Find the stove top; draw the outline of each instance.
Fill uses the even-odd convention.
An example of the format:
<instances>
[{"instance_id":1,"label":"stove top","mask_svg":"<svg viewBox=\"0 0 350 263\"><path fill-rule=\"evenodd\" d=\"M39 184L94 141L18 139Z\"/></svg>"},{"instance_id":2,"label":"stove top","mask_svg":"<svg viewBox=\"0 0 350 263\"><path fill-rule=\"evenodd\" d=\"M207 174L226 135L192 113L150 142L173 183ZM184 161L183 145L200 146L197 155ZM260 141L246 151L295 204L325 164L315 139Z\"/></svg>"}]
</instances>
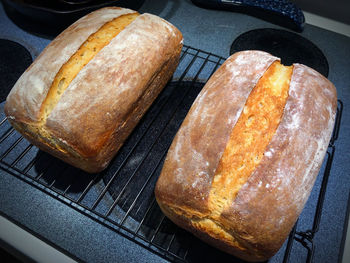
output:
<instances>
[{"instance_id":1,"label":"stove top","mask_svg":"<svg viewBox=\"0 0 350 263\"><path fill-rule=\"evenodd\" d=\"M32 57L28 50L21 45L13 41L8 40L4 39L0 39L0 58L1 56L0 65L0 75L3 76L0 80L0 103L6 100L7 95L17 80L25 70L32 62Z\"/></svg>"},{"instance_id":2,"label":"stove top","mask_svg":"<svg viewBox=\"0 0 350 263\"><path fill-rule=\"evenodd\" d=\"M264 29L257 29L249 31L238 36L233 42L230 49L230 54L244 50L262 50L280 58L282 63L283 64L288 66L294 63L300 63L309 66L325 76L328 77L329 69L328 62L322 51L314 44L309 40L295 33L279 29L266 28Z\"/></svg>"},{"instance_id":3,"label":"stove top","mask_svg":"<svg viewBox=\"0 0 350 263\"><path fill-rule=\"evenodd\" d=\"M154 200L152 190L171 139L188 108L205 81L232 51L243 49L242 42L251 33L254 37L252 49L259 38L255 30L273 32L269 41L276 31L288 36L292 35L299 45L295 55L290 60L291 48L284 49L279 42L272 45L278 52L285 51L281 56L284 63L301 62L312 66L328 77L336 85L339 99L337 127L325 161L309 201L289 239L271 262L285 262L306 261L310 259L333 262L341 258L348 203L350 178L343 174L350 174L350 141L347 136L350 120L350 112L347 108L350 100L350 38L306 24L303 33L299 34L247 15L198 8L187 1L145 1L140 11L156 14L170 21L183 32L186 46L183 51L181 62L172 82L162 94L106 171L97 175L88 175L66 165L33 147L12 130L8 123L3 120L2 103L0 103L0 192L3 197L0 204L0 214L24 226L37 236L79 259L89 261L138 262L142 258L149 262L160 262L164 260L195 262L200 258L204 260L221 258L226 261L233 258L202 243L174 225L163 216ZM9 58L15 65L5 64L5 72L13 72L14 80L51 40L36 36L20 29L7 17L0 5L0 45L4 44L6 49L14 48L17 58ZM298 61L307 57L311 57L311 62ZM13 86L9 80L2 90L6 94L5 86ZM312 46L307 52L305 46Z\"/></svg>"}]
</instances>

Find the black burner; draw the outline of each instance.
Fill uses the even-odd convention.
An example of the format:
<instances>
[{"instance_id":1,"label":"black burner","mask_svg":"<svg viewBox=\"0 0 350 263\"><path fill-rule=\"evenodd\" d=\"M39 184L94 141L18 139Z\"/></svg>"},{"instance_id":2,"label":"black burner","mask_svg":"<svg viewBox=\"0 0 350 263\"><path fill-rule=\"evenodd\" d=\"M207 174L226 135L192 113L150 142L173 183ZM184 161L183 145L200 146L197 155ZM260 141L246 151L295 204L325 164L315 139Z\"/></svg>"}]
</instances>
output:
<instances>
[{"instance_id":1,"label":"black burner","mask_svg":"<svg viewBox=\"0 0 350 263\"><path fill-rule=\"evenodd\" d=\"M295 33L283 30L275 29L255 29L242 34L236 38L232 44L230 51L230 54L244 50L262 50L281 58L283 65L290 65L294 63L300 63L308 66L318 71L326 77L328 76L329 68L327 60L322 51L317 46L307 39Z\"/></svg>"},{"instance_id":2,"label":"black burner","mask_svg":"<svg viewBox=\"0 0 350 263\"><path fill-rule=\"evenodd\" d=\"M26 48L19 44L10 40L0 39L0 77L1 75L0 82L0 102L5 100L9 92L17 80L25 70L32 62L32 58L31 55Z\"/></svg>"}]
</instances>

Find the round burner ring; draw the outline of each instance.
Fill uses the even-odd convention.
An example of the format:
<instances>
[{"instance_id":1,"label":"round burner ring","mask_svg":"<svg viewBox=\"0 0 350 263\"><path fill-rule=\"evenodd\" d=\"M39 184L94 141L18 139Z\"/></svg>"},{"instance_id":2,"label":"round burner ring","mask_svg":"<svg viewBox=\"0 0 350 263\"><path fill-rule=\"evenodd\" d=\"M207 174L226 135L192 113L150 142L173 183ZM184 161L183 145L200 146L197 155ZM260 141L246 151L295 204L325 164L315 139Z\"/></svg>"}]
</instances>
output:
<instances>
[{"instance_id":1,"label":"round burner ring","mask_svg":"<svg viewBox=\"0 0 350 263\"><path fill-rule=\"evenodd\" d=\"M26 48L19 44L15 42L5 39L0 39L0 77L0 102L5 101L8 94L18 79L22 74L29 66L32 62L32 57L30 53Z\"/></svg>"},{"instance_id":2,"label":"round burner ring","mask_svg":"<svg viewBox=\"0 0 350 263\"><path fill-rule=\"evenodd\" d=\"M280 58L282 63L285 65L290 65L294 63L300 63L308 66L316 70L327 77L329 72L329 67L328 62L322 51L317 46L307 39L298 34L289 31L269 28L265 28L263 29L257 29L246 32L238 36L231 45L230 54L240 51L247 50L262 50Z\"/></svg>"}]
</instances>

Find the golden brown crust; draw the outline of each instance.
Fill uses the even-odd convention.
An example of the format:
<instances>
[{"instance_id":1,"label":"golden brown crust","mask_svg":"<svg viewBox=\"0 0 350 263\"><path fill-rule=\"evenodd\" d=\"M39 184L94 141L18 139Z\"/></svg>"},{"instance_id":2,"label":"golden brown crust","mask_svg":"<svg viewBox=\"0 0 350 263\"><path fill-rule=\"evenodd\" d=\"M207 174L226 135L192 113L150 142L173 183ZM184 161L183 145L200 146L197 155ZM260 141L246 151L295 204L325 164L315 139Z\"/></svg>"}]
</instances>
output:
<instances>
[{"instance_id":1,"label":"golden brown crust","mask_svg":"<svg viewBox=\"0 0 350 263\"><path fill-rule=\"evenodd\" d=\"M208 203L213 219L220 221L219 217L236 196L239 190L262 160L265 150L280 123L283 113L284 107L288 98L288 93L292 71L292 67L286 67L281 65L279 61L275 61L267 70L260 79L250 94L245 104L241 114L237 122L233 128L223 154L217 167L211 187Z\"/></svg>"},{"instance_id":2,"label":"golden brown crust","mask_svg":"<svg viewBox=\"0 0 350 263\"><path fill-rule=\"evenodd\" d=\"M277 58L263 52L246 51L248 52L238 53L229 58L215 73L207 83L195 101L176 136L168 152L161 176L157 182L156 193L163 202L171 203L174 199L179 206L188 206L204 213L208 212L207 201L210 190L210 186L218 163L225 148L233 127L237 120L249 94L265 71Z\"/></svg>"},{"instance_id":3,"label":"golden brown crust","mask_svg":"<svg viewBox=\"0 0 350 263\"><path fill-rule=\"evenodd\" d=\"M193 221L196 221L196 218L190 217L186 217L177 211L173 210L171 205L168 205L162 202L157 200L158 204L165 215L173 222L180 227L190 232L197 237L207 243L221 250L231 254L248 261L260 261L258 260L254 260L255 258L249 256L244 248L240 247L236 247L231 244L226 243L223 239L214 238L207 234L207 232L205 228L201 228L194 226ZM211 230L213 229L206 229Z\"/></svg>"},{"instance_id":4,"label":"golden brown crust","mask_svg":"<svg viewBox=\"0 0 350 263\"><path fill-rule=\"evenodd\" d=\"M230 228L244 236L243 240L251 247L257 247L268 258L278 251L300 214L309 195L325 155L333 128L337 101L336 90L332 84L319 73L305 66L297 64L294 67L289 94L282 121L267 148L261 163L250 177L248 181L241 189L231 207L224 212L222 216L230 223Z\"/></svg>"},{"instance_id":5,"label":"golden brown crust","mask_svg":"<svg viewBox=\"0 0 350 263\"><path fill-rule=\"evenodd\" d=\"M40 105L43 101L54 77L43 80L40 74L35 76L41 86L37 87L38 93L38 105L30 105L30 111L24 110L25 104L30 98L25 80L33 77L34 72L28 71L13 89L8 98L5 109L11 123L33 143L57 157L88 172L96 172L105 168L145 112L173 74L177 65L182 46L182 35L175 27L158 17L148 14L143 14L138 17L115 37L83 67L67 88L47 118L39 133L35 126L40 120L39 115ZM95 12L101 17L102 24L123 14L133 12L132 10L112 8L112 16L109 7ZM71 40L77 37L75 33L75 28L81 26L78 22L67 29L68 33L63 32L59 40L53 41L53 45L65 43L66 39ZM40 68L37 63L44 63L41 59L34 62L31 68ZM45 52L52 54L55 48L49 46ZM90 34L86 34L84 40L79 36L79 40L82 44ZM60 61L62 66L68 58ZM97 17L94 21L102 25ZM46 53L40 57L47 57Z\"/></svg>"},{"instance_id":6,"label":"golden brown crust","mask_svg":"<svg viewBox=\"0 0 350 263\"><path fill-rule=\"evenodd\" d=\"M109 21L100 27L96 32L92 34L84 41L76 52L63 64L52 82L47 95L40 108L40 120L45 124L47 117L56 106L61 97L72 81L76 76L89 62L92 59L122 31L136 19L140 14L136 12L134 13L129 13L121 15Z\"/></svg>"},{"instance_id":7,"label":"golden brown crust","mask_svg":"<svg viewBox=\"0 0 350 263\"><path fill-rule=\"evenodd\" d=\"M111 7L98 10L83 17L71 25L54 39L36 59L34 63L24 72L17 82L7 98L7 107L5 104L5 112L10 116L15 116L17 120L30 123L38 120L40 108L42 103L45 98L53 80L61 67L79 48L84 41L92 34L96 32L103 24L121 15L136 12L129 9L124 9L116 7Z\"/></svg>"},{"instance_id":8,"label":"golden brown crust","mask_svg":"<svg viewBox=\"0 0 350 263\"><path fill-rule=\"evenodd\" d=\"M334 123L336 108L336 89L330 82L317 72L303 65L294 64L288 97L280 124L265 151L261 162L238 192L236 197L228 207L221 213L220 220L214 221L209 218L208 196L216 170L212 170L205 179L201 180L200 188L195 184L198 174L193 174L196 170L187 164L192 161L186 158L186 151L193 146L189 136L195 137L200 136L201 144L206 145L216 138L207 137L198 123L192 123L189 130L186 120L176 136L187 138L180 144L180 138L175 139L170 149L160 177L157 183L155 192L157 200L163 212L172 220L205 241L222 250L249 261L264 261L276 253L288 235L303 207L308 197L327 149ZM195 103L186 119L195 121L194 114L202 106L201 113L215 111L215 107L211 105L199 105ZM207 122L208 129L219 129L226 125L226 121L220 118L226 115L220 115L218 123ZM206 152L201 151L203 158L195 161L202 162L201 167L208 162L213 161ZM199 96L198 101L204 101L209 94L207 85ZM223 84L211 86L212 91L220 94ZM252 55L254 51L237 53L231 59L236 60L241 54ZM225 67L217 72L222 75L222 69L228 74L229 69ZM242 87L231 84L234 90ZM226 108L233 107L227 102ZM198 195L205 198L198 200ZM239 106L243 108L241 100ZM213 78L217 77L215 72ZM211 79L208 84L213 83Z\"/></svg>"}]
</instances>

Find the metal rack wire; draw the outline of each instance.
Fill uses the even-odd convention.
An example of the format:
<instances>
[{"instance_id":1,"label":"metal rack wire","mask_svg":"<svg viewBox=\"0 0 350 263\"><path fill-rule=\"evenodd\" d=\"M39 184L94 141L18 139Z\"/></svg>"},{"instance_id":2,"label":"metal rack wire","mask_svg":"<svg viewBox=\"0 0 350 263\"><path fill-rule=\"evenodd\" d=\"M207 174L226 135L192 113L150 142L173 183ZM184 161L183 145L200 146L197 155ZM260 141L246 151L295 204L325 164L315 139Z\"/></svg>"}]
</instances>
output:
<instances>
[{"instance_id":1,"label":"metal rack wire","mask_svg":"<svg viewBox=\"0 0 350 263\"><path fill-rule=\"evenodd\" d=\"M99 174L90 175L61 162L31 145L12 128L5 118L0 121L0 168L64 203L143 247L173 262L194 262L201 258L225 261L233 261L232 256L223 253L203 243L185 231L177 227L162 214L155 200L153 192L155 183L158 177L168 148L181 123L194 100L206 81L223 62L224 58L193 48L185 46L182 52L180 63L175 75L176 79L170 82L151 107L120 150L108 168ZM294 246L296 242L305 247L306 261L311 262L314 254L313 237L317 233L320 222L324 197L335 151L335 142L339 134L342 104L339 100L335 128L320 177L322 177L322 185L318 194L316 209L312 229L303 231L298 229L296 224L283 249L283 261L288 262Z\"/></svg>"}]
</instances>

